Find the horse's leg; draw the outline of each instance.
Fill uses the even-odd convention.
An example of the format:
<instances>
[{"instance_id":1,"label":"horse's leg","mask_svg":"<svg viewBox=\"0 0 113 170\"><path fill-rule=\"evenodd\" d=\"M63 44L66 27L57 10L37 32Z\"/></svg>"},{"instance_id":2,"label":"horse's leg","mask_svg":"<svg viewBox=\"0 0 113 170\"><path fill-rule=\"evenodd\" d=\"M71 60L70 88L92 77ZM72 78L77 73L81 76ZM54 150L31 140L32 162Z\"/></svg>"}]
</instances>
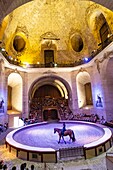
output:
<instances>
[{"instance_id":1,"label":"horse's leg","mask_svg":"<svg viewBox=\"0 0 113 170\"><path fill-rule=\"evenodd\" d=\"M61 139L61 135L59 135L59 139L58 144L59 144Z\"/></svg>"},{"instance_id":2,"label":"horse's leg","mask_svg":"<svg viewBox=\"0 0 113 170\"><path fill-rule=\"evenodd\" d=\"M62 134L62 138L65 144L66 144L66 140L65 142L64 137Z\"/></svg>"},{"instance_id":3,"label":"horse's leg","mask_svg":"<svg viewBox=\"0 0 113 170\"><path fill-rule=\"evenodd\" d=\"M72 137L71 139L71 135L68 136L70 137L69 141L71 141Z\"/></svg>"}]
</instances>

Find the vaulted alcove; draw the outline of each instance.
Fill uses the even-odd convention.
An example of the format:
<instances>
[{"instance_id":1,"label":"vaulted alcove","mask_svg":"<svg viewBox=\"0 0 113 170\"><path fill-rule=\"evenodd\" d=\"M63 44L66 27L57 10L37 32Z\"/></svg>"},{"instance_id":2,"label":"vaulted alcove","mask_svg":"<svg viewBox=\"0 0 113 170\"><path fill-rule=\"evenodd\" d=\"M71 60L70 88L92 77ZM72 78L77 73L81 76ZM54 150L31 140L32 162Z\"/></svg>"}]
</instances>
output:
<instances>
[{"instance_id":1,"label":"vaulted alcove","mask_svg":"<svg viewBox=\"0 0 113 170\"><path fill-rule=\"evenodd\" d=\"M85 71L81 72L79 72L76 78L77 84L77 90L78 100L78 104L79 108L82 108L86 106L91 105L93 104L92 97L92 95L91 82L89 73L88 73Z\"/></svg>"}]
</instances>

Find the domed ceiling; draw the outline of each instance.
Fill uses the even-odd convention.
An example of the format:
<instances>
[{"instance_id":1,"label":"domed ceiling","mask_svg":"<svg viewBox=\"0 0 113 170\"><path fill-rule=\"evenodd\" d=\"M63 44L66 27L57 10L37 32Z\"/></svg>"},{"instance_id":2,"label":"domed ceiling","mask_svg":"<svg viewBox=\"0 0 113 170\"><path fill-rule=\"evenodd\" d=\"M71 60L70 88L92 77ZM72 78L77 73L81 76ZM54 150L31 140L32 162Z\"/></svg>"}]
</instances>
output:
<instances>
[{"instance_id":1,"label":"domed ceiling","mask_svg":"<svg viewBox=\"0 0 113 170\"><path fill-rule=\"evenodd\" d=\"M27 3L17 8L4 18L0 27L0 37L2 44L6 50L9 56L13 57L12 58L22 62L22 63L37 64L37 63L44 64L44 51L47 50L49 51L54 50L54 62L61 64L68 64L77 61L82 58L90 56L95 49L98 49L98 44L101 43L100 32L99 34L100 29L105 22L108 24L109 29L109 33L113 33L113 12L110 10L100 5L90 1L70 0L35 0Z\"/></svg>"}]
</instances>

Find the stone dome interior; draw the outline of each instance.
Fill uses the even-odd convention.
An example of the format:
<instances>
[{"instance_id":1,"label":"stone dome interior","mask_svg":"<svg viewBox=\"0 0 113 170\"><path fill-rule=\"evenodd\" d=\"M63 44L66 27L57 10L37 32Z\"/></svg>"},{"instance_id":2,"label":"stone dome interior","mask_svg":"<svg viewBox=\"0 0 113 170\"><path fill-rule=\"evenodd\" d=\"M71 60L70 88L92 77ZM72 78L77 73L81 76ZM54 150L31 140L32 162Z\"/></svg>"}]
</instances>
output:
<instances>
[{"instance_id":1,"label":"stone dome interior","mask_svg":"<svg viewBox=\"0 0 113 170\"><path fill-rule=\"evenodd\" d=\"M34 0L20 6L4 17L0 26L0 39L2 42L2 47L4 47L10 57L14 60L29 64L44 64L49 62L53 62L57 64L70 64L80 60L91 55L93 51L98 49L103 40L105 41L110 34L112 33L113 29L113 22L112 24L113 16L113 12L105 7L101 5L91 1L84 1L76 0L78 1L58 0L48 0L44 1L38 0ZM107 31L104 35L99 33L104 30L104 25L107 26Z\"/></svg>"}]
</instances>

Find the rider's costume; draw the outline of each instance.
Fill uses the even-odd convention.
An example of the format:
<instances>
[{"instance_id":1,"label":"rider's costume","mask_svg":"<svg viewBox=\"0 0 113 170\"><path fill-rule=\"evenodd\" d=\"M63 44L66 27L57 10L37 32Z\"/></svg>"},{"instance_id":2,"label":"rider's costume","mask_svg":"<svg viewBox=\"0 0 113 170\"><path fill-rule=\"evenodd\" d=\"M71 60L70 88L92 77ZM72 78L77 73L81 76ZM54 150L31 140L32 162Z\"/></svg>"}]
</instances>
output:
<instances>
[{"instance_id":1,"label":"rider's costume","mask_svg":"<svg viewBox=\"0 0 113 170\"><path fill-rule=\"evenodd\" d=\"M61 131L62 135L64 135L65 130L66 132L66 126L64 122L63 124L62 133Z\"/></svg>"}]
</instances>

